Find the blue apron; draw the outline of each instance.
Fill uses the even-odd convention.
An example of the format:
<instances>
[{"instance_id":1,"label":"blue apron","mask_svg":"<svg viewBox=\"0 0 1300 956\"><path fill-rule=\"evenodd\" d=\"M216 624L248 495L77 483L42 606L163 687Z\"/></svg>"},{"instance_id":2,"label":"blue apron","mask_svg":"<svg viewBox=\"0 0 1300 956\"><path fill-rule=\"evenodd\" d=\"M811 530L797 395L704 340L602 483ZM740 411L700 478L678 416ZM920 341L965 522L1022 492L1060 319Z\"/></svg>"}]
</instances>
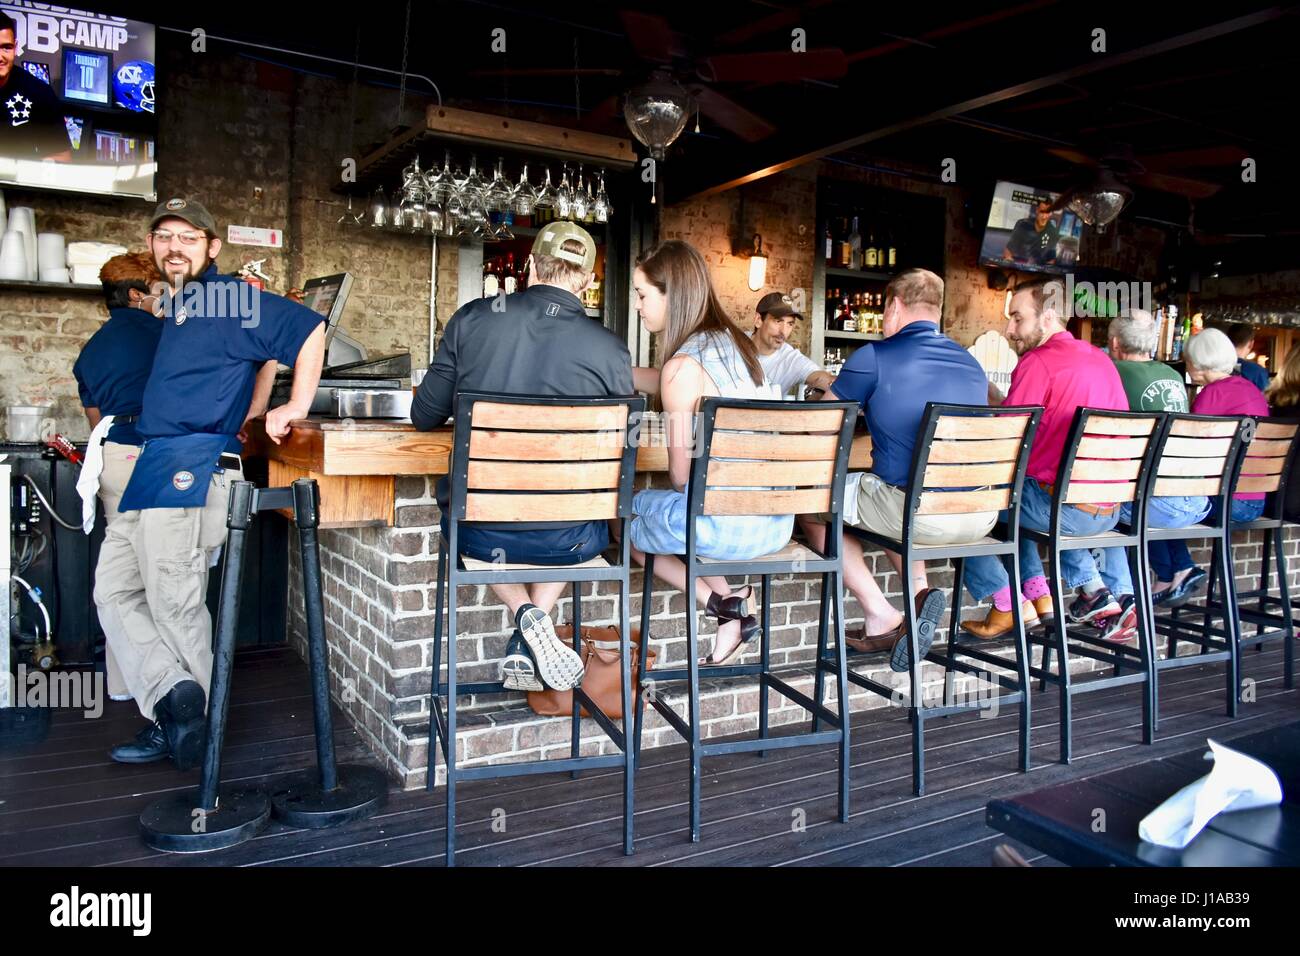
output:
<instances>
[{"instance_id":1,"label":"blue apron","mask_svg":"<svg viewBox=\"0 0 1300 956\"><path fill-rule=\"evenodd\" d=\"M120 503L119 511L127 511L160 508L183 508L204 507L212 476L218 469L220 456L234 436L208 433L146 439Z\"/></svg>"}]
</instances>

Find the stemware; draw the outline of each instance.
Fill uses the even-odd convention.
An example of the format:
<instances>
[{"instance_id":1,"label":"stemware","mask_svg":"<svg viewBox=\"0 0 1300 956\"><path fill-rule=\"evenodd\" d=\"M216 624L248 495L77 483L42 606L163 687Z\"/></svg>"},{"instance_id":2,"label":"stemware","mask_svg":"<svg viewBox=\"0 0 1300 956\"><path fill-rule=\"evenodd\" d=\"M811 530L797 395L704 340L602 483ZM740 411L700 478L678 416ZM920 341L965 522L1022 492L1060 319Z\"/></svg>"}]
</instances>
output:
<instances>
[{"instance_id":1,"label":"stemware","mask_svg":"<svg viewBox=\"0 0 1300 956\"><path fill-rule=\"evenodd\" d=\"M605 172L602 168L599 179L599 185L593 205L595 220L600 223L607 223L612 211L606 189L604 176Z\"/></svg>"},{"instance_id":2,"label":"stemware","mask_svg":"<svg viewBox=\"0 0 1300 956\"><path fill-rule=\"evenodd\" d=\"M389 217L387 200L385 191L382 186L376 188L372 194L370 205L370 224L372 228L383 228L388 225Z\"/></svg>"},{"instance_id":3,"label":"stemware","mask_svg":"<svg viewBox=\"0 0 1300 956\"><path fill-rule=\"evenodd\" d=\"M585 221L587 217L589 206L590 194L584 185L582 164L579 164L576 182L572 195L572 208L574 221Z\"/></svg>"},{"instance_id":4,"label":"stemware","mask_svg":"<svg viewBox=\"0 0 1300 956\"><path fill-rule=\"evenodd\" d=\"M534 209L554 209L558 198L557 191L552 183L549 165L545 171L544 181L535 194Z\"/></svg>"},{"instance_id":5,"label":"stemware","mask_svg":"<svg viewBox=\"0 0 1300 956\"><path fill-rule=\"evenodd\" d=\"M512 205L514 214L518 216L530 216L534 209L537 193L529 182L527 162L523 166L519 181L515 188Z\"/></svg>"},{"instance_id":6,"label":"stemware","mask_svg":"<svg viewBox=\"0 0 1300 956\"><path fill-rule=\"evenodd\" d=\"M568 177L568 168L567 163L563 168L562 178L559 186L556 191L556 195L554 204L556 213L561 219L572 219L573 192Z\"/></svg>"}]
</instances>

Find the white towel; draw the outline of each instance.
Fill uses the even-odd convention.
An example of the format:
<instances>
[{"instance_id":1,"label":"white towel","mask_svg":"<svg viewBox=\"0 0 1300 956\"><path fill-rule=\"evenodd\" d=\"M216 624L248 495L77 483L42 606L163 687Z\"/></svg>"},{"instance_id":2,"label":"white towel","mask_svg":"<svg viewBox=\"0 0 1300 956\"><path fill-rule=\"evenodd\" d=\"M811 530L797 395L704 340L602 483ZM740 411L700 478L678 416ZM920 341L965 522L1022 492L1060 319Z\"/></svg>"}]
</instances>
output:
<instances>
[{"instance_id":1,"label":"white towel","mask_svg":"<svg viewBox=\"0 0 1300 956\"><path fill-rule=\"evenodd\" d=\"M1281 784L1275 773L1262 762L1208 739L1211 752L1205 756L1213 759L1213 769L1205 776L1181 789L1139 822L1139 834L1144 841L1175 849L1185 848L1217 814L1280 804L1282 800Z\"/></svg>"},{"instance_id":2,"label":"white towel","mask_svg":"<svg viewBox=\"0 0 1300 956\"><path fill-rule=\"evenodd\" d=\"M115 415L108 415L103 417L92 431L88 441L86 453L75 488L82 499L83 532L88 535L92 532L96 518L96 502L104 463L103 454L103 444L107 434L113 423Z\"/></svg>"}]
</instances>

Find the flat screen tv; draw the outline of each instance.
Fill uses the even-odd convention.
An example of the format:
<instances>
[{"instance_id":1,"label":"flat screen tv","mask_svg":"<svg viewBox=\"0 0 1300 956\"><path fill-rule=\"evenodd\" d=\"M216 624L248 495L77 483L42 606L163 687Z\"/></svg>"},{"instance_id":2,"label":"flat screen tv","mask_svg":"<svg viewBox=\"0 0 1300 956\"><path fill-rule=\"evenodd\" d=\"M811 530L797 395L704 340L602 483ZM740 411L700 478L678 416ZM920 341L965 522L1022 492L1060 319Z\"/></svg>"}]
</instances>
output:
<instances>
[{"instance_id":1,"label":"flat screen tv","mask_svg":"<svg viewBox=\"0 0 1300 956\"><path fill-rule=\"evenodd\" d=\"M90 11L21 0L0 3L0 8L15 24L14 31L0 30L0 189L10 186L156 199L156 38L154 25Z\"/></svg>"},{"instance_id":2,"label":"flat screen tv","mask_svg":"<svg viewBox=\"0 0 1300 956\"><path fill-rule=\"evenodd\" d=\"M1033 272L1066 273L1079 265L1079 250L1083 224L1076 214L1058 207L1059 194L1001 180L996 185L980 253L980 264Z\"/></svg>"}]
</instances>

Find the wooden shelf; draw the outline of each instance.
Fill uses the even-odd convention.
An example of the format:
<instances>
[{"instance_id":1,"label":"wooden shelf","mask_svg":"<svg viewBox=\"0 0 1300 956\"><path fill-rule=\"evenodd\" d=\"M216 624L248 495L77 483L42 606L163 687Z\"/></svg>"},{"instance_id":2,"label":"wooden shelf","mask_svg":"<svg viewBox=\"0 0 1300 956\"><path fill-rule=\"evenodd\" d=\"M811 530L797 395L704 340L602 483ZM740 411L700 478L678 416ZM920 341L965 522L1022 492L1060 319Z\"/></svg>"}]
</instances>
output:
<instances>
[{"instance_id":1,"label":"wooden shelf","mask_svg":"<svg viewBox=\"0 0 1300 956\"><path fill-rule=\"evenodd\" d=\"M85 293L103 294L103 285L95 285L49 282L37 282L14 280L0 280L0 289L9 289L17 291L42 292Z\"/></svg>"},{"instance_id":2,"label":"wooden shelf","mask_svg":"<svg viewBox=\"0 0 1300 956\"><path fill-rule=\"evenodd\" d=\"M829 267L824 268L827 277L833 276L839 278L852 278L880 282L888 282L894 278L894 274L863 270L857 270Z\"/></svg>"},{"instance_id":3,"label":"wooden shelf","mask_svg":"<svg viewBox=\"0 0 1300 956\"><path fill-rule=\"evenodd\" d=\"M884 335L877 333L866 333L839 331L831 329L827 329L824 333L825 338L849 339L863 341L879 341L884 339Z\"/></svg>"}]
</instances>

